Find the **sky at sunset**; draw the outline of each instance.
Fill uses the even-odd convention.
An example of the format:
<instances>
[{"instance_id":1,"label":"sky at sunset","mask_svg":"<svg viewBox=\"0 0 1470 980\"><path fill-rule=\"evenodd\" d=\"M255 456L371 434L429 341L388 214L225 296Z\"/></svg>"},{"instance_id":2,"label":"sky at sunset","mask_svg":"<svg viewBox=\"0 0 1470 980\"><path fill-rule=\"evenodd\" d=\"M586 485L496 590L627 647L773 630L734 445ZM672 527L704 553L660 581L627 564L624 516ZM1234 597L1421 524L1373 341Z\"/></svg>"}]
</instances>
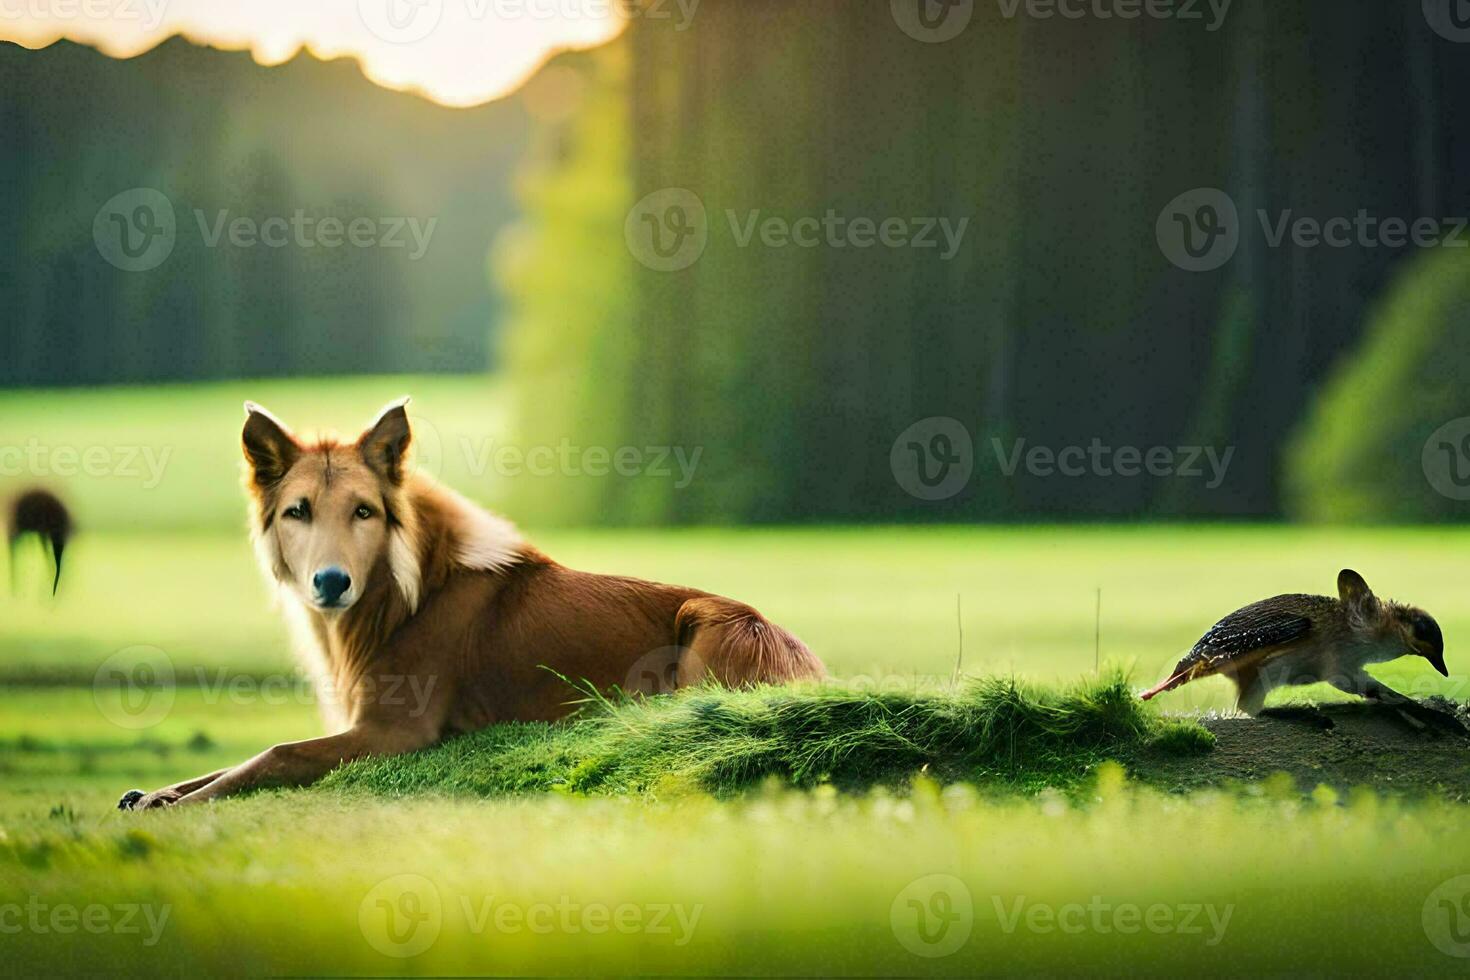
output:
<instances>
[{"instance_id":1,"label":"sky at sunset","mask_svg":"<svg viewBox=\"0 0 1470 980\"><path fill-rule=\"evenodd\" d=\"M386 87L416 91L446 105L474 105L508 93L557 49L590 46L609 40L621 26L619 0L0 0L0 38L37 48L63 37L95 46L111 56L128 57L147 51L169 36L182 33L194 41L228 49L249 49L261 64L274 64L288 59L304 46L318 58L355 57L368 78Z\"/></svg>"}]
</instances>

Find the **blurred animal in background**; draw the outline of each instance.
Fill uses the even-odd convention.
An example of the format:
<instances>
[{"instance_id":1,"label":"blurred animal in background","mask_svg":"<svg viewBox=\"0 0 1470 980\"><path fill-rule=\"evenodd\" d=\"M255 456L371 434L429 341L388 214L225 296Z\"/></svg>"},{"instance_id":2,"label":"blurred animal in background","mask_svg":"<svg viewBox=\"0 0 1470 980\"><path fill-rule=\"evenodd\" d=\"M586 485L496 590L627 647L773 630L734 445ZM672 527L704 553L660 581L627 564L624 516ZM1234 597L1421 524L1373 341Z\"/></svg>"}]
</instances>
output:
<instances>
[{"instance_id":1,"label":"blurred animal in background","mask_svg":"<svg viewBox=\"0 0 1470 980\"><path fill-rule=\"evenodd\" d=\"M12 592L15 587L18 567L17 556L19 540L28 535L35 535L49 555L54 566L53 581L53 595L57 592L65 547L75 528L70 513L58 496L46 490L32 489L19 495L10 503L7 528L10 553Z\"/></svg>"}]
</instances>

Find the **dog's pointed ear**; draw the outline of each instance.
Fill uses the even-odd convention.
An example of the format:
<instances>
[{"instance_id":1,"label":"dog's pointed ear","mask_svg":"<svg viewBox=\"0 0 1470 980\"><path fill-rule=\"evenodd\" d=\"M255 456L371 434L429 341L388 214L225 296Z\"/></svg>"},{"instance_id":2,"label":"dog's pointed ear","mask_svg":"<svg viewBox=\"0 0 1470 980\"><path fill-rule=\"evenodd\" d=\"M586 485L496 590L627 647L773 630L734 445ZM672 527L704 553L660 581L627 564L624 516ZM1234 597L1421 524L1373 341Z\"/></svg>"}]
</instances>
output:
<instances>
[{"instance_id":1,"label":"dog's pointed ear","mask_svg":"<svg viewBox=\"0 0 1470 980\"><path fill-rule=\"evenodd\" d=\"M287 428L269 412L257 404L247 401L244 406L247 416L242 435L244 454L251 468L252 479L257 486L266 487L278 482L301 455L301 447Z\"/></svg>"},{"instance_id":2,"label":"dog's pointed ear","mask_svg":"<svg viewBox=\"0 0 1470 980\"><path fill-rule=\"evenodd\" d=\"M1371 589L1361 575L1352 569L1343 569L1338 575L1338 586L1339 596L1344 605L1352 609L1368 610L1377 600Z\"/></svg>"},{"instance_id":3,"label":"dog's pointed ear","mask_svg":"<svg viewBox=\"0 0 1470 980\"><path fill-rule=\"evenodd\" d=\"M367 465L395 486L403 481L404 466L411 440L411 431L406 409L409 399L405 397L386 406L375 421L360 437L357 446Z\"/></svg>"}]
</instances>

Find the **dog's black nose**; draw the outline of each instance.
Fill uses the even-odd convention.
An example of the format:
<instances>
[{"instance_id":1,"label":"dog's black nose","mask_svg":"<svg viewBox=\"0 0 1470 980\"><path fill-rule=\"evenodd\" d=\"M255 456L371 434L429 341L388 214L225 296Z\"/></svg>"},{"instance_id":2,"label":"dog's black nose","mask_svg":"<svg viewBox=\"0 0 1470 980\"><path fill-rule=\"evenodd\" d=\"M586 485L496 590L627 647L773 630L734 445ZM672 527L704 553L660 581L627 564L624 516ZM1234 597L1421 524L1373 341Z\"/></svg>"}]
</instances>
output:
<instances>
[{"instance_id":1,"label":"dog's black nose","mask_svg":"<svg viewBox=\"0 0 1470 980\"><path fill-rule=\"evenodd\" d=\"M320 604L326 606L336 605L343 594L347 592L351 585L350 577L342 569L331 567L317 572L313 578L315 597Z\"/></svg>"}]
</instances>

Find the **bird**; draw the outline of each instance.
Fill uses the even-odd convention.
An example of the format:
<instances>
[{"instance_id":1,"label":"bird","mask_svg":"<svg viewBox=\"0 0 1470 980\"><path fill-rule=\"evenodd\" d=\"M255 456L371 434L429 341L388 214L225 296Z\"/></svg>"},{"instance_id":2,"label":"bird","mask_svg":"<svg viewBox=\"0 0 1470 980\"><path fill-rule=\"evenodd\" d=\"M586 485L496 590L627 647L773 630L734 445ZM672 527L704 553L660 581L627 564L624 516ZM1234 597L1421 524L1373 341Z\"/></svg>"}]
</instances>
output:
<instances>
[{"instance_id":1,"label":"bird","mask_svg":"<svg viewBox=\"0 0 1470 980\"><path fill-rule=\"evenodd\" d=\"M1290 593L1255 602L1227 615L1208 630L1182 658L1166 680L1139 696L1145 701L1198 678L1221 675L1235 682L1238 710L1251 717L1261 713L1267 694L1277 687L1326 682L1344 692L1396 707L1412 722L1424 713L1416 701L1391 689L1367 673L1364 666L1390 661L1409 654L1422 657L1447 678L1442 630L1434 618L1418 607L1378 598L1358 571L1343 569L1337 578L1338 597Z\"/></svg>"},{"instance_id":2,"label":"bird","mask_svg":"<svg viewBox=\"0 0 1470 980\"><path fill-rule=\"evenodd\" d=\"M27 534L35 534L42 542L43 548L48 546L54 566L53 596L58 589L64 549L74 530L71 515L64 503L53 493L41 489L33 489L22 493L11 502L7 529L11 560L13 589L16 564L16 553L19 540Z\"/></svg>"}]
</instances>

